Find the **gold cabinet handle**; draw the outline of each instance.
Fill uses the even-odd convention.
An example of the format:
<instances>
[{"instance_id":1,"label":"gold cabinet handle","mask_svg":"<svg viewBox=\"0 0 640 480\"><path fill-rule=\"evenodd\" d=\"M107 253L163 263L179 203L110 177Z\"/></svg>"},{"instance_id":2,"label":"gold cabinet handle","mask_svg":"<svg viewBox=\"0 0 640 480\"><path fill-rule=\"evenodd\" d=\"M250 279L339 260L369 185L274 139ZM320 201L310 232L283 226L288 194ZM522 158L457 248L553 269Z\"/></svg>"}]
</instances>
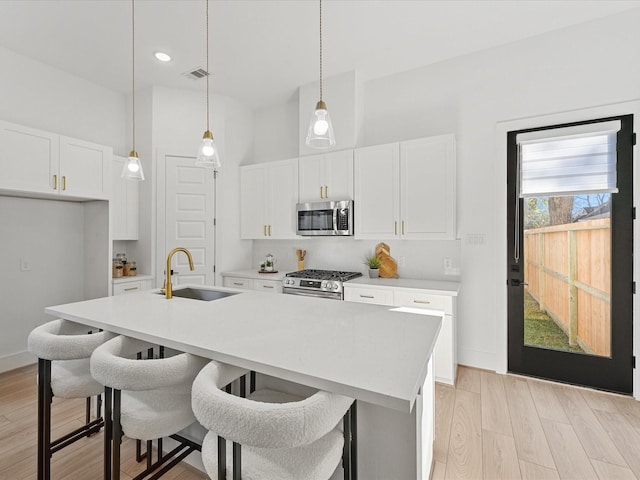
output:
<instances>
[{"instance_id":1,"label":"gold cabinet handle","mask_svg":"<svg viewBox=\"0 0 640 480\"><path fill-rule=\"evenodd\" d=\"M263 288L273 289L274 287L275 286L267 285L263 285Z\"/></svg>"},{"instance_id":2,"label":"gold cabinet handle","mask_svg":"<svg viewBox=\"0 0 640 480\"><path fill-rule=\"evenodd\" d=\"M125 288L124 291L130 291L137 290L140 288L136 286L136 287Z\"/></svg>"},{"instance_id":3,"label":"gold cabinet handle","mask_svg":"<svg viewBox=\"0 0 640 480\"><path fill-rule=\"evenodd\" d=\"M324 186L320 186L320 195L321 199L324 198L323 187Z\"/></svg>"},{"instance_id":4,"label":"gold cabinet handle","mask_svg":"<svg viewBox=\"0 0 640 480\"><path fill-rule=\"evenodd\" d=\"M397 235L398 233L397 229L398 225L397 223L399 222L395 221L394 224L394 234Z\"/></svg>"},{"instance_id":5,"label":"gold cabinet handle","mask_svg":"<svg viewBox=\"0 0 640 480\"><path fill-rule=\"evenodd\" d=\"M56 190L57 190L58 186L57 175L54 174L53 177L53 189Z\"/></svg>"},{"instance_id":6,"label":"gold cabinet handle","mask_svg":"<svg viewBox=\"0 0 640 480\"><path fill-rule=\"evenodd\" d=\"M402 235L406 234L405 233L405 223L406 222L402 221Z\"/></svg>"},{"instance_id":7,"label":"gold cabinet handle","mask_svg":"<svg viewBox=\"0 0 640 480\"><path fill-rule=\"evenodd\" d=\"M267 224L263 225L263 235L266 236L267 236L267 225L265 225Z\"/></svg>"},{"instance_id":8,"label":"gold cabinet handle","mask_svg":"<svg viewBox=\"0 0 640 480\"><path fill-rule=\"evenodd\" d=\"M368 295L364 295L360 294L359 296L362 298L374 299L374 296Z\"/></svg>"},{"instance_id":9,"label":"gold cabinet handle","mask_svg":"<svg viewBox=\"0 0 640 480\"><path fill-rule=\"evenodd\" d=\"M233 282L233 285L239 286L243 286L244 284L240 282Z\"/></svg>"},{"instance_id":10,"label":"gold cabinet handle","mask_svg":"<svg viewBox=\"0 0 640 480\"><path fill-rule=\"evenodd\" d=\"M66 190L66 176L62 176L62 190Z\"/></svg>"},{"instance_id":11,"label":"gold cabinet handle","mask_svg":"<svg viewBox=\"0 0 640 480\"><path fill-rule=\"evenodd\" d=\"M272 235L271 231L272 227L271 225L268 225L268 236L271 236Z\"/></svg>"},{"instance_id":12,"label":"gold cabinet handle","mask_svg":"<svg viewBox=\"0 0 640 480\"><path fill-rule=\"evenodd\" d=\"M432 303L430 301L414 300L413 299L413 303L420 304L428 304Z\"/></svg>"},{"instance_id":13,"label":"gold cabinet handle","mask_svg":"<svg viewBox=\"0 0 640 480\"><path fill-rule=\"evenodd\" d=\"M324 187L325 191L325 198L328 198L328 186L326 186Z\"/></svg>"}]
</instances>

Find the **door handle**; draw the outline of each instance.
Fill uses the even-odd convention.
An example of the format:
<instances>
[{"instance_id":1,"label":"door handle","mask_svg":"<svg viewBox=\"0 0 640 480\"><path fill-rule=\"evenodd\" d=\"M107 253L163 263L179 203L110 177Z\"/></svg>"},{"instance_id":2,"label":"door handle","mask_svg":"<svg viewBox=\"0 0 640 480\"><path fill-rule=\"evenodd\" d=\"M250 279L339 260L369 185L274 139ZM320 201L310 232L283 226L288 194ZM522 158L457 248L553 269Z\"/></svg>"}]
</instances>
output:
<instances>
[{"instance_id":1,"label":"door handle","mask_svg":"<svg viewBox=\"0 0 640 480\"><path fill-rule=\"evenodd\" d=\"M521 281L518 279L511 279L510 284L512 286L528 286L528 283L523 281Z\"/></svg>"},{"instance_id":2,"label":"door handle","mask_svg":"<svg viewBox=\"0 0 640 480\"><path fill-rule=\"evenodd\" d=\"M57 190L58 186L57 175L54 174L53 177L53 189L56 190Z\"/></svg>"},{"instance_id":3,"label":"door handle","mask_svg":"<svg viewBox=\"0 0 640 480\"><path fill-rule=\"evenodd\" d=\"M272 235L271 230L272 229L271 225L268 225L268 236L271 236Z\"/></svg>"},{"instance_id":4,"label":"door handle","mask_svg":"<svg viewBox=\"0 0 640 480\"><path fill-rule=\"evenodd\" d=\"M324 197L324 191L323 186L320 186L320 196L322 200Z\"/></svg>"},{"instance_id":5,"label":"door handle","mask_svg":"<svg viewBox=\"0 0 640 480\"><path fill-rule=\"evenodd\" d=\"M62 190L66 190L66 176L62 176Z\"/></svg>"},{"instance_id":6,"label":"door handle","mask_svg":"<svg viewBox=\"0 0 640 480\"><path fill-rule=\"evenodd\" d=\"M326 186L324 187L325 191L325 197L323 198L328 198L328 186Z\"/></svg>"},{"instance_id":7,"label":"door handle","mask_svg":"<svg viewBox=\"0 0 640 480\"><path fill-rule=\"evenodd\" d=\"M267 236L267 225L265 225L267 224L263 225L263 236Z\"/></svg>"}]
</instances>

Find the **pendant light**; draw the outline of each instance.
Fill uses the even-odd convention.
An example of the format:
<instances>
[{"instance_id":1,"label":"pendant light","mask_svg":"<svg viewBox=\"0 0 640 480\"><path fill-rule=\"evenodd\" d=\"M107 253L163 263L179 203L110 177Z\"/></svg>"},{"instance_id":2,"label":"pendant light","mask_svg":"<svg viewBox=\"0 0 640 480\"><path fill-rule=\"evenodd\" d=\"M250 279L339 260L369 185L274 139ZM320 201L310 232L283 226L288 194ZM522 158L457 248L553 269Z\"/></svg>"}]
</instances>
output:
<instances>
[{"instance_id":1,"label":"pendant light","mask_svg":"<svg viewBox=\"0 0 640 480\"><path fill-rule=\"evenodd\" d=\"M140 160L135 148L135 4L135 0L131 0L132 10L132 148L127 161L123 167L121 177L125 179L137 181L143 181L145 177Z\"/></svg>"},{"instance_id":2,"label":"pendant light","mask_svg":"<svg viewBox=\"0 0 640 480\"><path fill-rule=\"evenodd\" d=\"M336 144L332 125L326 104L323 100L322 55L322 0L319 0L320 8L320 43L320 81L319 85L320 99L317 103L314 111L312 115L306 139L306 145L310 147L321 149L328 148Z\"/></svg>"},{"instance_id":3,"label":"pendant light","mask_svg":"<svg viewBox=\"0 0 640 480\"><path fill-rule=\"evenodd\" d=\"M210 74L209 69L209 0L206 0L206 104L207 128L203 135L202 141L199 147L195 165L216 170L221 167L218 150L213 137L209 124L209 78Z\"/></svg>"}]
</instances>

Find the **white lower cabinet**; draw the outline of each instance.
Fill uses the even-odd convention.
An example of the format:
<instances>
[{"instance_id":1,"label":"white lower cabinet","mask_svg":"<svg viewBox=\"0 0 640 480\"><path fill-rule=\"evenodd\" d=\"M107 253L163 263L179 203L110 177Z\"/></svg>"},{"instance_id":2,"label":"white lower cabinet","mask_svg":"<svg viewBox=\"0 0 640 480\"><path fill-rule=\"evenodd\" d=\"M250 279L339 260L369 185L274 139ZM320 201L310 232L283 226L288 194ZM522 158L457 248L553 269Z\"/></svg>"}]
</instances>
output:
<instances>
[{"instance_id":1,"label":"white lower cabinet","mask_svg":"<svg viewBox=\"0 0 640 480\"><path fill-rule=\"evenodd\" d=\"M252 278L233 276L228 276L223 274L223 284L225 287L236 288L266 292L267 293L282 293L282 283L281 279L274 279Z\"/></svg>"},{"instance_id":2,"label":"white lower cabinet","mask_svg":"<svg viewBox=\"0 0 640 480\"><path fill-rule=\"evenodd\" d=\"M152 289L152 280L133 280L131 281L114 283L113 288L113 295L119 295L139 292Z\"/></svg>"},{"instance_id":3,"label":"white lower cabinet","mask_svg":"<svg viewBox=\"0 0 640 480\"><path fill-rule=\"evenodd\" d=\"M414 288L375 286L345 283L344 288L345 301L394 306L419 308L432 311L436 314L444 314L440 333L436 342L433 356L434 362L435 379L439 382L454 385L456 377L457 366L456 343L456 324L455 320L456 304L456 297L449 294L439 294Z\"/></svg>"}]
</instances>

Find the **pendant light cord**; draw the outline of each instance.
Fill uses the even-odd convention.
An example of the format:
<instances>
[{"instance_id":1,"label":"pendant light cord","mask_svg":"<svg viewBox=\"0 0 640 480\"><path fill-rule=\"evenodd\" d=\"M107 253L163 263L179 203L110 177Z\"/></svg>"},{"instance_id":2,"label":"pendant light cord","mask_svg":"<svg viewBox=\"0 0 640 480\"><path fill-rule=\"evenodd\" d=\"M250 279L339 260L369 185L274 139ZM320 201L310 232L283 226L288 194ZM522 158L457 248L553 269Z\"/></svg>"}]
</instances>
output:
<instances>
[{"instance_id":1,"label":"pendant light cord","mask_svg":"<svg viewBox=\"0 0 640 480\"><path fill-rule=\"evenodd\" d=\"M132 61L132 123L132 150L135 151L135 128L136 124L135 119L135 0L132 0Z\"/></svg>"},{"instance_id":2,"label":"pendant light cord","mask_svg":"<svg viewBox=\"0 0 640 480\"><path fill-rule=\"evenodd\" d=\"M323 65L322 58L323 54L322 45L322 0L319 0L319 37L320 43L319 41L320 46L319 53L320 53L319 57L320 77L320 101L324 100L323 99Z\"/></svg>"},{"instance_id":3,"label":"pendant light cord","mask_svg":"<svg viewBox=\"0 0 640 480\"><path fill-rule=\"evenodd\" d=\"M206 83L206 104L207 126L207 131L210 131L209 124L209 119L210 115L209 110L209 84L210 80L209 63L209 0L206 0L206 76L207 74Z\"/></svg>"}]
</instances>

